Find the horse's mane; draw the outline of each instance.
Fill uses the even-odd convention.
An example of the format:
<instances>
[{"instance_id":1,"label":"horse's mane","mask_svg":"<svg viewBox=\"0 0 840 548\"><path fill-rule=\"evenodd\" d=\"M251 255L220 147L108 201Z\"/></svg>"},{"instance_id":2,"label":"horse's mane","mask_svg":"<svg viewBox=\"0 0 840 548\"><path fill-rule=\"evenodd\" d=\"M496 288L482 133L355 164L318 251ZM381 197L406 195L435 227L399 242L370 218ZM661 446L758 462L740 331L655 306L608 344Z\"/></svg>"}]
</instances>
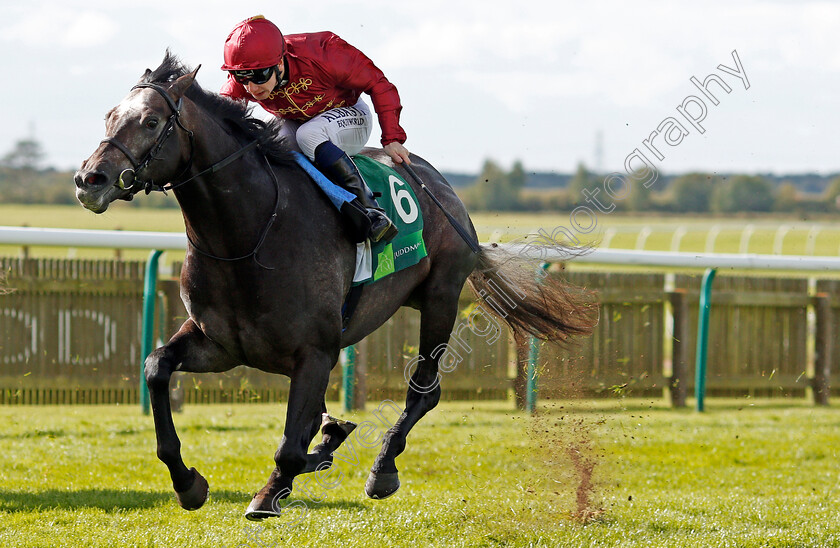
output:
<instances>
[{"instance_id":1,"label":"horse's mane","mask_svg":"<svg viewBox=\"0 0 840 548\"><path fill-rule=\"evenodd\" d=\"M275 118L267 122L252 116L253 108L243 101L238 101L204 90L195 82L187 89L186 96L212 116L222 121L222 125L233 129L233 133L240 133L248 139L258 141L260 149L271 162L284 164L293 160L288 146L280 135L280 120ZM145 83L168 84L193 70L183 64L168 48L162 63L155 70L147 70L140 81Z\"/></svg>"}]
</instances>

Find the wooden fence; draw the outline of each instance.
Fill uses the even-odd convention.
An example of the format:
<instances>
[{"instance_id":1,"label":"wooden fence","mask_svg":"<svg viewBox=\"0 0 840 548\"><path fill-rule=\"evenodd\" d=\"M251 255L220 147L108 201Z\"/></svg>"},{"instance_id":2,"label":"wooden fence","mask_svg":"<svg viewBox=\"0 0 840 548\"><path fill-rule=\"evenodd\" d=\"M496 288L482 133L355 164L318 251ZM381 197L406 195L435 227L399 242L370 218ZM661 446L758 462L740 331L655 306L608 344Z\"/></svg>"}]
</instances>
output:
<instances>
[{"instance_id":1,"label":"wooden fence","mask_svg":"<svg viewBox=\"0 0 840 548\"><path fill-rule=\"evenodd\" d=\"M568 280L599 290L601 294L601 320L593 336L570 349L561 350L549 348L541 354L540 383L544 393L560 396L611 394L660 395L668 388L675 405L684 406L686 396L694 391L697 325L701 276L677 275L673 279L674 291L664 291L665 276L660 274L568 273ZM840 282L824 280L817 282L818 295L809 295L807 279L723 275L716 278L712 296L706 382L707 394L721 396L803 396L812 389L817 403L827 403L829 371L837 369L837 355L832 350L833 342L840 333L833 320L840 303L829 300L827 295L835 294ZM813 321L809 320L809 310L815 312Z\"/></svg>"},{"instance_id":2,"label":"wooden fence","mask_svg":"<svg viewBox=\"0 0 840 548\"><path fill-rule=\"evenodd\" d=\"M568 348L559 348L553 345L542 345L538 368L540 393L561 397L576 397L608 394L613 392L641 394L661 394L668 383L663 367L666 363L665 352L668 341L666 330L666 305L668 298L664 290L664 274L627 274L611 273L566 273L567 281L598 291L600 299L600 319L592 336L573 341Z\"/></svg>"},{"instance_id":3,"label":"wooden fence","mask_svg":"<svg viewBox=\"0 0 840 548\"><path fill-rule=\"evenodd\" d=\"M723 277L715 278L710 321L708 364L706 385L708 395L727 395L748 392L756 396L789 395L804 395L813 374L808 365L808 328L807 313L810 301L806 279L769 278L765 277ZM676 286L687 289L689 302L688 333L696 333L699 310L700 277L677 276ZM693 391L696 348L690 344L685 353L688 365L688 385Z\"/></svg>"},{"instance_id":4,"label":"wooden fence","mask_svg":"<svg viewBox=\"0 0 840 548\"><path fill-rule=\"evenodd\" d=\"M2 259L0 263L9 292L0 297L0 403L112 403L136 401L139 376L143 270L143 262L40 260L22 260Z\"/></svg>"},{"instance_id":5,"label":"wooden fence","mask_svg":"<svg viewBox=\"0 0 840 548\"><path fill-rule=\"evenodd\" d=\"M12 292L0 296L0 404L107 403L137 403L141 363L140 346L143 262L0 259L0 265ZM546 344L540 348L539 383L541 397L573 397L624 394L660 397L669 391L675 404L682 406L693 385L700 276L675 275L667 292L664 274L568 272L565 277L600 293L600 321L592 337L579 339L565 349ZM840 334L840 322L834 322L840 301L831 298L840 288L840 280L818 280L815 294L809 294L807 279L720 276L715 281L712 301L707 383L709 395L802 396L812 390L817 401L827 402L829 372L838 370L839 353L833 351L833 342ZM512 388L518 401L522 401L527 344L517 349L505 330L486 317L465 292L455 330L460 334L457 357L441 369L443 398L456 399L508 398ZM405 308L357 346L357 399L403 399L406 388L406 367L418 353L419 313ZM177 374L173 385L187 403L281 401L288 393L288 379L241 366L226 374ZM185 312L179 298L177 280L162 280L158 288L161 307L156 329L162 342L184 321ZM327 398L338 399L341 382L341 366L332 371Z\"/></svg>"}]
</instances>

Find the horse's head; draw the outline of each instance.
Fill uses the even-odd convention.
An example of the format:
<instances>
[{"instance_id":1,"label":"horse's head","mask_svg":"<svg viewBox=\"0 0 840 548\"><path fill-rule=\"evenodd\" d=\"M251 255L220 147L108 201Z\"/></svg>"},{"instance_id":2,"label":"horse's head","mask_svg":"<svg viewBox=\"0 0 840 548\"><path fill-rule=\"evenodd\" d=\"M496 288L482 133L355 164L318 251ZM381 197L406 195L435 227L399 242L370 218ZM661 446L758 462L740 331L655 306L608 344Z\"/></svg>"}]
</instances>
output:
<instances>
[{"instance_id":1,"label":"horse's head","mask_svg":"<svg viewBox=\"0 0 840 548\"><path fill-rule=\"evenodd\" d=\"M150 70L121 102L106 114L106 137L75 174L76 196L83 206L97 213L105 212L110 203L118 199L131 200L136 193L145 188L149 190L154 185L161 185L172 179L189 159L191 152L191 132L182 125L180 117L183 96L195 79L197 69L170 82L157 83L149 82Z\"/></svg>"}]
</instances>

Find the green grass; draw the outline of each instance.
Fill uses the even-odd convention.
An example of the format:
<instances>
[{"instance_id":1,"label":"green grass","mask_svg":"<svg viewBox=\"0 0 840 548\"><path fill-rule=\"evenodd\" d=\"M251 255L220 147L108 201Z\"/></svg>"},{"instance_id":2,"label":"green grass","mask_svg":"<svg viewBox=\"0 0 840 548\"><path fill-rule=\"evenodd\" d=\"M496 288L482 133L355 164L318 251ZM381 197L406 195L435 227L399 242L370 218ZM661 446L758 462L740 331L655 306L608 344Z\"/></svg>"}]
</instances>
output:
<instances>
[{"instance_id":1,"label":"green grass","mask_svg":"<svg viewBox=\"0 0 840 548\"><path fill-rule=\"evenodd\" d=\"M635 249L641 231L646 227L651 231L643 248L650 250L670 250L675 230L681 227L686 231L679 245L680 251L701 251L705 249L708 233L716 225L720 232L715 240L714 252L739 253L742 231L752 224L754 230L747 251L751 253L772 253L777 228L788 225L790 229L783 241L782 252L786 254L804 254L810 236L813 240L812 252L817 255L836 255L840 246L840 223L833 218L805 221L782 217L764 216L753 218L682 216L633 216L621 214L600 214L596 219L596 226L590 234L584 234L572 228L569 212L537 213L478 212L471 215L481 241L507 241L543 229L549 233L560 227L566 228L583 242L602 241L608 238L610 248ZM96 229L146 230L172 232L182 232L184 226L180 211L132 207L122 203L115 203L104 215L95 215L79 206L23 205L0 204L0 225ZM3 246L0 251L5 252L11 246ZM819 228L819 232L811 233L814 228Z\"/></svg>"},{"instance_id":2,"label":"green grass","mask_svg":"<svg viewBox=\"0 0 840 548\"><path fill-rule=\"evenodd\" d=\"M386 501L369 501L361 490L376 451L354 443L358 465L336 460L332 490L310 482L313 502L299 489L291 500L309 512L287 511L285 517L255 527L242 516L252 494L263 485L273 465L272 455L282 432L283 407L277 404L193 406L175 417L187 466L196 466L210 482L211 498L201 510L187 513L176 506L165 468L155 457L153 422L135 407L0 407L0 436L4 462L0 469L0 546L189 547L289 546L366 547L468 546L777 547L840 546L838 451L840 447L840 413L794 401L710 400L705 414L667 409L661 401L623 399L597 402L547 402L537 419L512 411L509 402L443 403L412 431L407 451L398 459L403 487ZM578 502L581 480L570 455L577 455L578 469L594 468L593 489ZM352 415L357 420L376 420L369 411ZM345 446L347 461L355 460Z\"/></svg>"}]
</instances>

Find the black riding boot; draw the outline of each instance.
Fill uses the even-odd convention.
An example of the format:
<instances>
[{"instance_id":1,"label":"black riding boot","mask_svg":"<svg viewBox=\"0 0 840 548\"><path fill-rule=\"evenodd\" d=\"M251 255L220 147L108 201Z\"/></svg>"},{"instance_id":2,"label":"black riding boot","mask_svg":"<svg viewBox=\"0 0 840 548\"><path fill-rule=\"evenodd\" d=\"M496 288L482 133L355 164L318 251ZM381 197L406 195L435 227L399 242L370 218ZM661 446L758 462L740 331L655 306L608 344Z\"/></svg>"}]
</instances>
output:
<instances>
[{"instance_id":1,"label":"black riding boot","mask_svg":"<svg viewBox=\"0 0 840 548\"><path fill-rule=\"evenodd\" d=\"M315 161L320 170L334 183L354 194L356 198L350 202L346 202L341 208L341 212L353 226L357 234L356 241L362 241L368 237L374 243L382 240L389 241L397 235L398 230L382 209L369 195L367 187L358 169L349 156L331 142L327 141L318 146L315 151Z\"/></svg>"}]
</instances>

